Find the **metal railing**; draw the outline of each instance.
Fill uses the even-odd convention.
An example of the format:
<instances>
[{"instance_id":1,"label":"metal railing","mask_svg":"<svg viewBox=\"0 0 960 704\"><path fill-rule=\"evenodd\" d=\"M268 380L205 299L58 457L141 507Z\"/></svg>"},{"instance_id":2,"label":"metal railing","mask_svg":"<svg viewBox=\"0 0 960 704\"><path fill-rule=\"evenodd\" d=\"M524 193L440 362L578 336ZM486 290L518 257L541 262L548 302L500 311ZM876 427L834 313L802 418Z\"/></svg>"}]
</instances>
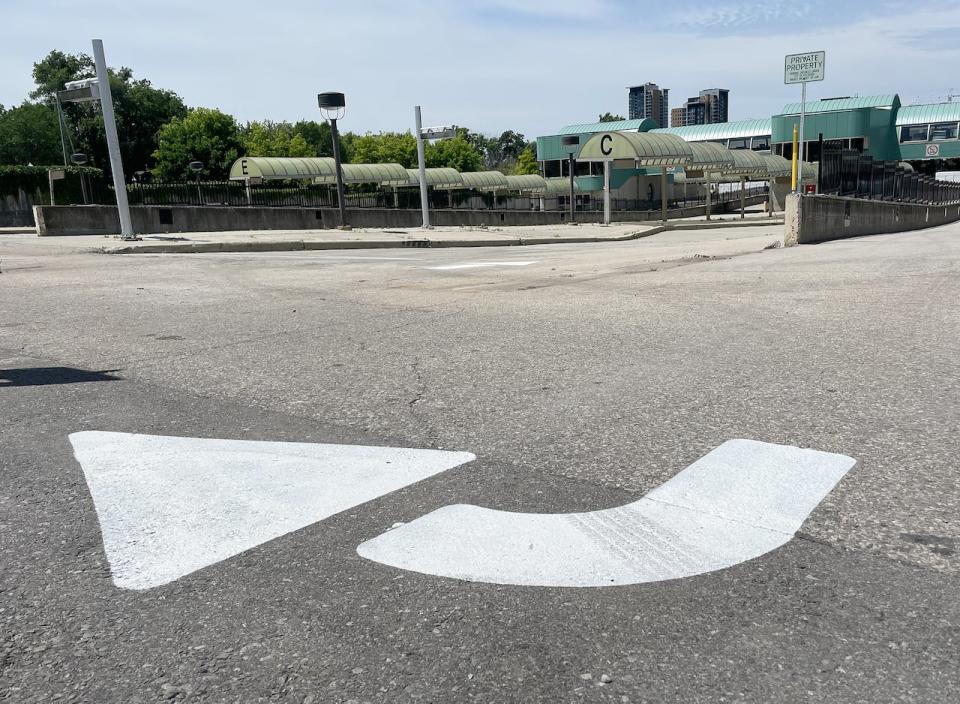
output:
<instances>
[{"instance_id":1,"label":"metal railing","mask_svg":"<svg viewBox=\"0 0 960 704\"><path fill-rule=\"evenodd\" d=\"M902 166L900 162L876 160L855 150L835 148L825 145L820 163L818 192L822 194L868 199L932 205L942 205L960 203L960 183L939 181L933 177L916 173Z\"/></svg>"},{"instance_id":2,"label":"metal railing","mask_svg":"<svg viewBox=\"0 0 960 704\"><path fill-rule=\"evenodd\" d=\"M152 206L337 208L337 195L333 186L306 184L261 184L247 188L244 183L236 181L174 182L133 183L128 185L128 200L132 206ZM530 211L560 211L569 209L569 196L561 195L548 196L505 194L472 190L432 190L429 195L431 209ZM417 189L384 187L349 192L345 195L347 208L420 209L420 194ZM611 198L611 208L615 211L658 211L661 207L660 200ZM691 192L669 200L668 207L672 209L705 205L706 196L702 188L690 188ZM115 203L112 185L101 181L91 188L90 203L109 205ZM576 194L576 211L594 212L603 210L602 194ZM712 193L711 202L715 207L740 203L741 193L738 187ZM749 200L768 193L765 186L745 188L742 196Z\"/></svg>"}]
</instances>

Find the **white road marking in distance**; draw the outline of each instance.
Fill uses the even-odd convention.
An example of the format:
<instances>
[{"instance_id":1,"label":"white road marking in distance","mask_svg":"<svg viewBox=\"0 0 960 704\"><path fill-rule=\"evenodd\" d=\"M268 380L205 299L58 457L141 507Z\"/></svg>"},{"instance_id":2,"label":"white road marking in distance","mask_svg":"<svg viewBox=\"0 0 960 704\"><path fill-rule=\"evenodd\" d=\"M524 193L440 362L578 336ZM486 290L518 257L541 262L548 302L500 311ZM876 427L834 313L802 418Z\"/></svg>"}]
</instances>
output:
<instances>
[{"instance_id":1,"label":"white road marking in distance","mask_svg":"<svg viewBox=\"0 0 960 704\"><path fill-rule=\"evenodd\" d=\"M508 262L477 262L463 263L425 267L432 270L443 271L479 268L506 267L525 267L539 262L535 261L520 261L518 262L510 261Z\"/></svg>"},{"instance_id":2,"label":"white road marking in distance","mask_svg":"<svg viewBox=\"0 0 960 704\"><path fill-rule=\"evenodd\" d=\"M747 440L729 440L636 502L615 508L588 513L542 514L505 512L469 505L448 505L361 544L356 551L364 558L399 568L437 576L489 583L535 586L592 587L635 584L682 578L726 568L760 556L787 543L821 501L856 463L855 459L841 455Z\"/></svg>"},{"instance_id":3,"label":"white road marking in distance","mask_svg":"<svg viewBox=\"0 0 960 704\"><path fill-rule=\"evenodd\" d=\"M76 457L82 467L99 518L105 551L116 587L141 590L157 587L283 535L426 478L475 459L471 453L415 449L299 443L184 438L105 432L78 432L69 436Z\"/></svg>"}]
</instances>

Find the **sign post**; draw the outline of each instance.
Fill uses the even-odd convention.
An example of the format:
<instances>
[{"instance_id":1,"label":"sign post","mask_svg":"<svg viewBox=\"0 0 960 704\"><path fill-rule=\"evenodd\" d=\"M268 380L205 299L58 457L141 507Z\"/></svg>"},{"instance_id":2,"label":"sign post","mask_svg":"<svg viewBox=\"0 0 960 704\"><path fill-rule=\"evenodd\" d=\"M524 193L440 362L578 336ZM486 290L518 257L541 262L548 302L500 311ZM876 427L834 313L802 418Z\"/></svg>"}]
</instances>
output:
<instances>
[{"instance_id":1,"label":"sign post","mask_svg":"<svg viewBox=\"0 0 960 704\"><path fill-rule=\"evenodd\" d=\"M418 159L418 168L422 216L422 228L430 229L428 190L425 161L425 141L455 138L457 133L455 126L446 126L422 128L421 109L418 104L415 108L415 131Z\"/></svg>"},{"instance_id":2,"label":"sign post","mask_svg":"<svg viewBox=\"0 0 960 704\"><path fill-rule=\"evenodd\" d=\"M805 155L805 141L806 91L808 82L823 81L825 74L825 51L791 55L785 56L785 69L784 80L785 84L802 83L801 109L799 131L799 156L795 149L792 157L795 162L799 158L799 168L802 175L802 167ZM802 177L798 180L802 183Z\"/></svg>"}]
</instances>

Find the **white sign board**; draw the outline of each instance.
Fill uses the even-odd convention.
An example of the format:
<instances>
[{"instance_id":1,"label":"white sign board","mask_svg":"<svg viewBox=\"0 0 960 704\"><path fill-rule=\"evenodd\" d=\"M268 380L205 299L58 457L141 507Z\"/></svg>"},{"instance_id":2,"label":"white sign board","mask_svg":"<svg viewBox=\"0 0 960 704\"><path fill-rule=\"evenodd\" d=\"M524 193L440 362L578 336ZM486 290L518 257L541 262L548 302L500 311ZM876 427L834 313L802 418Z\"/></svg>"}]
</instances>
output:
<instances>
[{"instance_id":1,"label":"white sign board","mask_svg":"<svg viewBox=\"0 0 960 704\"><path fill-rule=\"evenodd\" d=\"M928 144L926 146L925 153L926 157L931 158L940 156L940 145L936 144Z\"/></svg>"},{"instance_id":2,"label":"white sign board","mask_svg":"<svg viewBox=\"0 0 960 704\"><path fill-rule=\"evenodd\" d=\"M825 66L825 52L821 51L786 56L784 80L785 84L805 83L824 80Z\"/></svg>"},{"instance_id":3,"label":"white sign board","mask_svg":"<svg viewBox=\"0 0 960 704\"><path fill-rule=\"evenodd\" d=\"M456 126L439 126L435 127L427 127L422 129L421 132L422 138L428 140L432 140L447 139L456 137Z\"/></svg>"}]
</instances>

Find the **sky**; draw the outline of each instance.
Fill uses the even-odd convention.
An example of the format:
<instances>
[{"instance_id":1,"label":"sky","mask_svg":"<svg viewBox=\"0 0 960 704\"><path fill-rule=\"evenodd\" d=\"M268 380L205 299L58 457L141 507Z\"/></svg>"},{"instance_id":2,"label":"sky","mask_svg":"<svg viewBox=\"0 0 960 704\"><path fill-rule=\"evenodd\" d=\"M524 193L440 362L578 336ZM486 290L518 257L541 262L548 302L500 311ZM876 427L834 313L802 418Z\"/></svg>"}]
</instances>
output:
<instances>
[{"instance_id":1,"label":"sky","mask_svg":"<svg viewBox=\"0 0 960 704\"><path fill-rule=\"evenodd\" d=\"M899 93L904 103L939 102L960 89L960 0L793 0L454 0L448 3L425 0L286 0L279 2L240 0L85 0L0 0L4 39L0 53L0 105L18 105L32 89L31 65L53 49L90 53L90 39L103 38L109 66L130 66L136 75L180 94L188 105L220 108L240 121L318 119L316 92L335 90L346 93L347 111L341 129L361 133L412 129L414 104L422 105L425 125L455 124L493 135L512 128L530 137L556 133L563 125L592 121L606 111L626 115L627 86L651 82L670 89L671 108L706 88L730 88L730 120L771 116L799 98L799 86L783 85L784 54L826 50L826 81L810 85L809 98Z\"/></svg>"}]
</instances>

